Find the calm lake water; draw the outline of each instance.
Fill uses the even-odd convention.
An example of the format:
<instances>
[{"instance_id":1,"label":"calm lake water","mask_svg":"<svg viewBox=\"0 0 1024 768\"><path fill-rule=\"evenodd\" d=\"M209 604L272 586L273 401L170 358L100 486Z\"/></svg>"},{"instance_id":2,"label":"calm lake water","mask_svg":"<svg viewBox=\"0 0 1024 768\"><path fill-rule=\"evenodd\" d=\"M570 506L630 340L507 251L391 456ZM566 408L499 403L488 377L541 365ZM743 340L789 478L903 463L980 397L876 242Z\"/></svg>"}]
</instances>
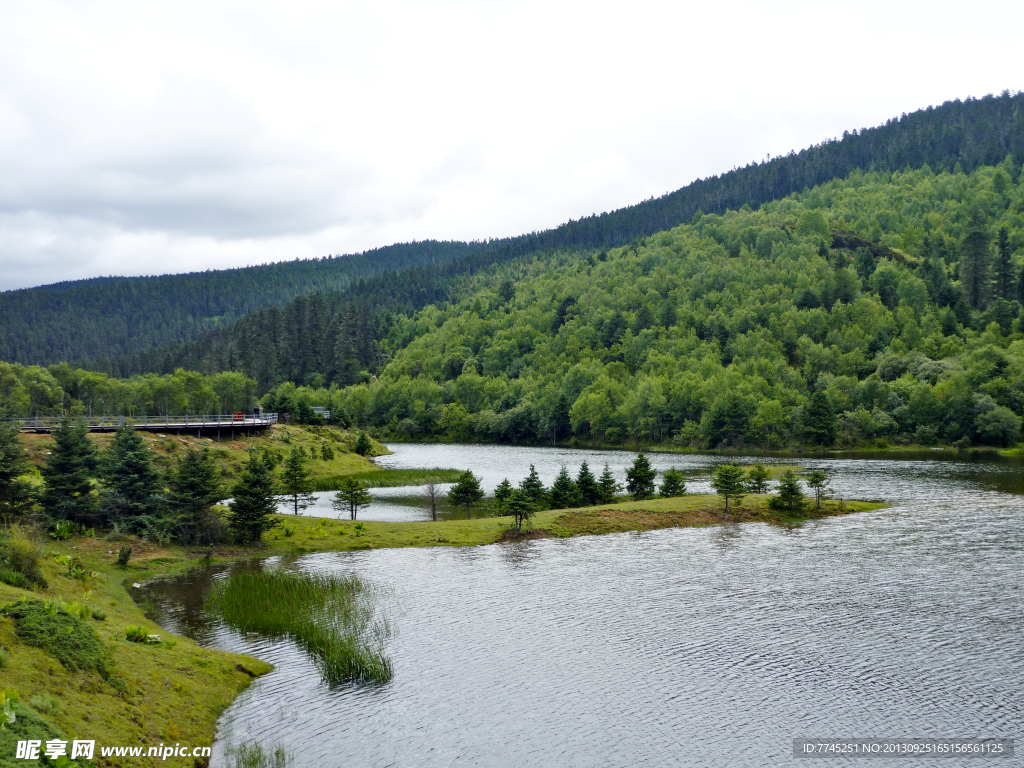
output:
<instances>
[{"instance_id":1,"label":"calm lake water","mask_svg":"<svg viewBox=\"0 0 1024 768\"><path fill-rule=\"evenodd\" d=\"M244 740L285 744L299 766L780 766L805 764L791 756L793 737L1020 737L1024 718L1024 484L1021 463L924 459L799 460L800 465L830 467L839 496L888 499L890 509L782 528L756 524L552 540L459 549L415 549L307 555L280 567L357 574L381 586L397 633L386 646L396 672L388 686L328 688L311 663L293 644L240 636L201 612L202 593L227 569L219 566L147 588L168 629L189 634L204 644L259 656L277 667L240 697L222 718L213 765L225 765L225 747ZM596 472L608 461L621 477L633 454L529 448L396 445L389 466L472 468L490 489L505 476L517 482L534 462L547 483L565 462L573 473L584 456ZM651 454L652 464L685 469L691 490L702 491L715 457ZM981 765L977 760L945 759L941 765ZM1020 756L997 765L1024 765Z\"/></svg>"}]
</instances>

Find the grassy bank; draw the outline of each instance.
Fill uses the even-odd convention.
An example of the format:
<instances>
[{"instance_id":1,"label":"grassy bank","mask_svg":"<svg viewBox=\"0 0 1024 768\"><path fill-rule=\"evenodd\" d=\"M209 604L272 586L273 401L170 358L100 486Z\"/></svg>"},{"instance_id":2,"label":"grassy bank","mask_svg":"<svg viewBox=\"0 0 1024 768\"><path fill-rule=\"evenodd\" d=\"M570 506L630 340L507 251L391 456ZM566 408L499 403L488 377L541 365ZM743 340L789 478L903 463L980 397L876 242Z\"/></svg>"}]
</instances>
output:
<instances>
[{"instance_id":1,"label":"grassy bank","mask_svg":"<svg viewBox=\"0 0 1024 768\"><path fill-rule=\"evenodd\" d=\"M14 619L0 616L0 645L5 650L0 687L14 689L20 696L21 723L35 723L33 731L19 738L37 738L48 731L66 738L88 738L104 745L147 746L161 743L207 745L212 742L217 717L255 677L270 670L270 665L256 659L200 648L193 641L164 633L148 619L130 595L132 582L170 573L196 559L186 551L166 552L135 542L139 557L124 570L115 565L117 544L82 536L61 542L42 542L41 571L49 587L32 592L0 583L0 604L26 598L56 599L100 610L105 619L77 619L96 634L110 657L106 675L96 668L75 669L64 665L47 649L28 644L18 635ZM161 643L133 643L125 638L126 627L140 625L163 638ZM5 748L0 757L0 766L30 764L14 760L14 752ZM124 759L105 762L97 756L97 764L124 765ZM72 562L84 572L79 576L67 566ZM73 561L59 561L50 552Z\"/></svg>"},{"instance_id":2,"label":"grassy bank","mask_svg":"<svg viewBox=\"0 0 1024 768\"><path fill-rule=\"evenodd\" d=\"M0 604L26 598L56 599L100 609L105 620L84 619L110 653L107 678L95 670L71 670L46 649L26 644L17 634L13 619L0 616L0 644L3 648L2 688L13 688L20 694L23 722L38 721L54 735L93 738L105 745L134 745L166 743L210 744L218 716L255 676L268 672L271 666L255 659L198 647L193 641L160 631L131 597L132 584L173 575L197 564L206 552L130 539L133 553L126 567L116 565L119 542L77 535L65 541L42 540L41 574L49 586L31 591L0 584ZM394 523L369 521L357 523L307 517L281 516L292 534L280 528L267 535L262 545L255 548L223 547L213 551L213 560L394 547L466 546L488 544L512 538L509 518ZM820 513L809 507L802 516L782 516L766 508L764 496L749 496L726 516L719 496L696 495L537 513L526 537L562 537L685 526L707 526L752 521L780 524L879 508L881 502L827 502ZM158 643L129 642L124 635L129 625L142 626L161 637Z\"/></svg>"},{"instance_id":3,"label":"grassy bank","mask_svg":"<svg viewBox=\"0 0 1024 768\"><path fill-rule=\"evenodd\" d=\"M220 440L183 435L143 433L143 440L153 452L156 465L165 473L173 466L179 456L189 449L209 448L225 483L229 483L238 477L242 467L248 459L248 451L253 448L259 448L284 459L294 446L300 446L309 457L308 468L315 483L356 473L367 478L382 470L368 458L353 452L358 433L326 427L276 424L265 433L255 436ZM49 434L21 433L20 438L33 465L42 466L53 442ZM90 433L89 439L102 449L108 447L115 436L111 433ZM378 442L371 440L371 457L387 454L387 449ZM328 459L324 459L324 447L328 448Z\"/></svg>"}]
</instances>

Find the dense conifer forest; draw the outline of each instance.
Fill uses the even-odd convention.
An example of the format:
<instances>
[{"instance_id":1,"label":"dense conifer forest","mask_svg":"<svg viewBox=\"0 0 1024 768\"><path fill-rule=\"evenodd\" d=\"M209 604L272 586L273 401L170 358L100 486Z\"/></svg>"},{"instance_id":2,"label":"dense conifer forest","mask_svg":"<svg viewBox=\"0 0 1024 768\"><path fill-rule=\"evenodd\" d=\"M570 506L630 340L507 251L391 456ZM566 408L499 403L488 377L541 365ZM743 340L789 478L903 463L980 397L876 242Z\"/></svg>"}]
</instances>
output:
<instances>
[{"instance_id":1,"label":"dense conifer forest","mask_svg":"<svg viewBox=\"0 0 1024 768\"><path fill-rule=\"evenodd\" d=\"M967 171L999 163L1009 154L1024 158L1024 94L1005 94L948 103L890 120L883 126L845 133L841 138L693 183L677 191L614 212L586 217L547 231L487 242L428 242L390 246L354 256L290 262L234 270L140 278L101 278L0 293L0 359L26 364L89 361L88 367L124 376L154 370L170 371L177 362L203 363L202 347L175 347L265 308L279 308L252 320L244 332L263 337L277 321L294 328L297 315L320 310L316 303L284 305L297 297L322 293L321 303L343 318L336 323L363 337L387 335L387 320L377 307L407 313L437 301L457 297L457 284L478 270L533 254L547 258L554 252L600 250L621 247L692 220L698 212L723 215L730 210L757 206L862 170L889 171L928 166L935 172ZM262 385L284 376L301 380L315 372L343 382L352 379L347 373L327 374L325 362L315 361L312 368L271 361L259 376ZM238 358L223 360L223 335L217 351L205 353L206 365L238 365ZM357 339L360 367L370 366L370 348ZM227 329L239 339L244 330ZM373 357L383 359L374 346Z\"/></svg>"}]
</instances>

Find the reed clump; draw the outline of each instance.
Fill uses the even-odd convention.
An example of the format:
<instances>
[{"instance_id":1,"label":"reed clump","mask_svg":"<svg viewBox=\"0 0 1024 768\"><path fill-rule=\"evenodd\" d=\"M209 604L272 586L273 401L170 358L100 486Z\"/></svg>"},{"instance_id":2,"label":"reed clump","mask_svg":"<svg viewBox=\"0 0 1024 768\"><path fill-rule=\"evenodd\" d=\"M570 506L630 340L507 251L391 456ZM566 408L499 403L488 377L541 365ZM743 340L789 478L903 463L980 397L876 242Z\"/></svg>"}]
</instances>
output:
<instances>
[{"instance_id":1,"label":"reed clump","mask_svg":"<svg viewBox=\"0 0 1024 768\"><path fill-rule=\"evenodd\" d=\"M207 598L207 607L218 614L234 629L244 632L255 632L271 637L289 637L301 645L313 658L324 680L332 684L354 682L388 683L393 673L391 662L383 653L383 645L390 632L389 622L379 615L376 606L378 596L373 588L356 577L301 573L275 570L237 572L218 583Z\"/></svg>"}]
</instances>

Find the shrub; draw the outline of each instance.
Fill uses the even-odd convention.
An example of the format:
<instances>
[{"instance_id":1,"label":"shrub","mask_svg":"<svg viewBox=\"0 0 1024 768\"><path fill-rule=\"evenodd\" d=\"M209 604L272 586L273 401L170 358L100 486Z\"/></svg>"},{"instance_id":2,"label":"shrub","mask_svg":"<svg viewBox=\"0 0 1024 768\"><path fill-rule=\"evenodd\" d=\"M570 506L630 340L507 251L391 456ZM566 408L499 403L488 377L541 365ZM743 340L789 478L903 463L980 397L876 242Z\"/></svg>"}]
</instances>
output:
<instances>
[{"instance_id":1,"label":"shrub","mask_svg":"<svg viewBox=\"0 0 1024 768\"><path fill-rule=\"evenodd\" d=\"M92 608L92 618L97 621L103 621L107 618L107 614L103 609L97 608Z\"/></svg>"},{"instance_id":2,"label":"shrub","mask_svg":"<svg viewBox=\"0 0 1024 768\"><path fill-rule=\"evenodd\" d=\"M142 626L128 625L124 632L126 640L139 643L144 643L148 641L149 634L147 630Z\"/></svg>"},{"instance_id":3,"label":"shrub","mask_svg":"<svg viewBox=\"0 0 1024 768\"><path fill-rule=\"evenodd\" d=\"M46 589L47 583L39 568L40 552L38 546L28 537L22 528L15 526L5 530L0 530L0 575L0 580L13 586L27 588L34 584ZM21 578L13 574L20 574Z\"/></svg>"},{"instance_id":4,"label":"shrub","mask_svg":"<svg viewBox=\"0 0 1024 768\"><path fill-rule=\"evenodd\" d=\"M119 550L117 560L117 564L122 567L126 566L132 553L132 547L127 545L122 545Z\"/></svg>"},{"instance_id":5,"label":"shrub","mask_svg":"<svg viewBox=\"0 0 1024 768\"><path fill-rule=\"evenodd\" d=\"M57 601L26 600L5 606L0 612L14 620L16 634L26 644L47 650L65 667L71 670L95 670L106 679L109 675L112 663L109 652L93 629L61 607Z\"/></svg>"},{"instance_id":6,"label":"shrub","mask_svg":"<svg viewBox=\"0 0 1024 768\"><path fill-rule=\"evenodd\" d=\"M24 589L28 589L30 584L26 576L20 572L10 568L0 568L0 581L14 587Z\"/></svg>"}]
</instances>

